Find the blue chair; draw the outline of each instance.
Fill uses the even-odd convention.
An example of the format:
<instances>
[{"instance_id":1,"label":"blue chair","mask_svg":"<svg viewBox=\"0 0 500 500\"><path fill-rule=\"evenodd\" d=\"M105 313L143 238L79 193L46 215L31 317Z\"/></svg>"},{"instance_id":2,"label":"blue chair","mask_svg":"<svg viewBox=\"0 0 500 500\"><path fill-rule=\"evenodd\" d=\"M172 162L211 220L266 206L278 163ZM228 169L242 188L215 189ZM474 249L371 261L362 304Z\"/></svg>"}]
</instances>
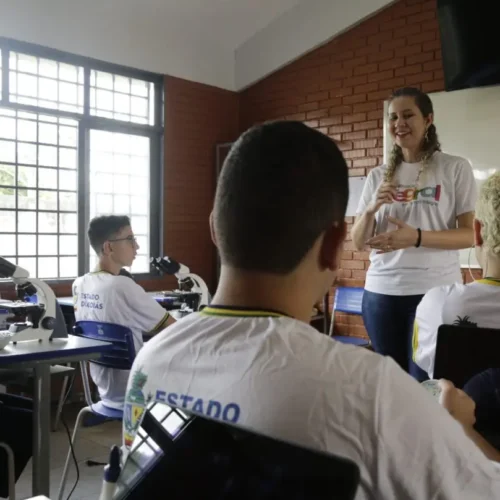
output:
<instances>
[{"instance_id":1,"label":"blue chair","mask_svg":"<svg viewBox=\"0 0 500 500\"><path fill-rule=\"evenodd\" d=\"M74 335L94 340L110 342L113 346L112 350L105 353L99 359L90 361L104 367L125 370L130 370L136 354L132 331L127 327L110 323L89 321L81 321L74 324L73 331ZM78 413L71 441L73 447L78 430L86 414L91 414L101 418L123 421L123 411L107 407L101 401L94 403L92 399L88 370L88 361L81 361L80 365L85 397L87 405ZM58 495L58 499L62 499L69 469L69 465L72 455L70 446L63 472Z\"/></svg>"},{"instance_id":2,"label":"blue chair","mask_svg":"<svg viewBox=\"0 0 500 500\"><path fill-rule=\"evenodd\" d=\"M357 315L362 315L362 301L364 290L364 288L358 287L337 287L335 293L329 335L339 341L345 343L365 347L370 347L370 341L359 337L343 336L340 335L334 336L334 332L335 312L340 312Z\"/></svg>"}]
</instances>

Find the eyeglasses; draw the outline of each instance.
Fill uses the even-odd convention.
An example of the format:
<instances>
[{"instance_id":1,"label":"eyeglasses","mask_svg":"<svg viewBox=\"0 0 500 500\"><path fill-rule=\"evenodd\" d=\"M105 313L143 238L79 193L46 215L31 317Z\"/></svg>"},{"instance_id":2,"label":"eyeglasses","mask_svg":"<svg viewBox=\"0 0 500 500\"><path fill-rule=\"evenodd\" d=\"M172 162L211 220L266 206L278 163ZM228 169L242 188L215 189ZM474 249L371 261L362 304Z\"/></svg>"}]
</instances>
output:
<instances>
[{"instance_id":1,"label":"eyeglasses","mask_svg":"<svg viewBox=\"0 0 500 500\"><path fill-rule=\"evenodd\" d=\"M137 243L137 239L134 235L130 235L124 238L110 239L107 241L112 242L126 241L130 243L131 244L135 244Z\"/></svg>"}]
</instances>

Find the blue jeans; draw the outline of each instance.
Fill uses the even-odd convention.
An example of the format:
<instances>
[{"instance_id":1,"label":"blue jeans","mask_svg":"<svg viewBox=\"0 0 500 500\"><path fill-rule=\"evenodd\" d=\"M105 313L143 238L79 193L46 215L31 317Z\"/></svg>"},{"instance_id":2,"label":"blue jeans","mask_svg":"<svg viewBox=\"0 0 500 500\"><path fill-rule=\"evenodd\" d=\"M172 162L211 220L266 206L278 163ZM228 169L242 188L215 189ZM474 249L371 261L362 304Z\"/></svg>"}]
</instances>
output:
<instances>
[{"instance_id":1,"label":"blue jeans","mask_svg":"<svg viewBox=\"0 0 500 500\"><path fill-rule=\"evenodd\" d=\"M416 309L424 295L394 296L370 292L365 290L363 295L362 306L362 314L365 326L375 352L392 357L403 369L420 382L429 378L426 372L418 367L412 360L412 343L413 331Z\"/></svg>"}]
</instances>

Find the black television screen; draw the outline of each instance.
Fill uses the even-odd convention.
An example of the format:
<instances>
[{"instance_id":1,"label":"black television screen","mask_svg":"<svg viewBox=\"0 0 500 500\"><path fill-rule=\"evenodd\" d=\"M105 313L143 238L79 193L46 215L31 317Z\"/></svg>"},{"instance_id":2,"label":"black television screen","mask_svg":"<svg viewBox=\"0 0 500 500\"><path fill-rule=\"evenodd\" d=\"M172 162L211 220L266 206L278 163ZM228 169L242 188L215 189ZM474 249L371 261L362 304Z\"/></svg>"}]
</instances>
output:
<instances>
[{"instance_id":1,"label":"black television screen","mask_svg":"<svg viewBox=\"0 0 500 500\"><path fill-rule=\"evenodd\" d=\"M189 415L185 411L160 403L151 403L145 411L137 433L117 484L114 500L140 500L154 498L166 498L170 500L206 499L215 500L332 500L354 500L360 480L359 467L352 461L322 452L295 446L276 439L255 434L236 426L200 416Z\"/></svg>"},{"instance_id":2,"label":"black television screen","mask_svg":"<svg viewBox=\"0 0 500 500\"><path fill-rule=\"evenodd\" d=\"M500 85L500 45L498 41L498 18L496 12L498 5L498 0L437 0L437 15L441 41L443 68L445 80L445 89L449 91L483 86Z\"/></svg>"}]
</instances>

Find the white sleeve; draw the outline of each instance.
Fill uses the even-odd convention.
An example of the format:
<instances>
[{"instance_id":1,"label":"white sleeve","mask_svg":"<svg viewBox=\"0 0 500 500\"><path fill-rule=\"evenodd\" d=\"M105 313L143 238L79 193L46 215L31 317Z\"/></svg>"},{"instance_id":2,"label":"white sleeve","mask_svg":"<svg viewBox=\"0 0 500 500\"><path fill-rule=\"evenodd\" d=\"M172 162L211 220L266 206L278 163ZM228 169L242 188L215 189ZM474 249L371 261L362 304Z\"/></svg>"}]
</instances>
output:
<instances>
[{"instance_id":1,"label":"white sleeve","mask_svg":"<svg viewBox=\"0 0 500 500\"><path fill-rule=\"evenodd\" d=\"M432 379L433 376L437 336L437 332L440 325L443 324L443 315L444 305L447 295L446 291L444 287L435 287L425 294L417 308L414 325L412 346L413 350L413 361L421 368L428 373Z\"/></svg>"},{"instance_id":2,"label":"white sleeve","mask_svg":"<svg viewBox=\"0 0 500 500\"><path fill-rule=\"evenodd\" d=\"M376 191L377 186L374 185L373 170L368 175L361 194L356 211L356 215L361 215L366 209L371 202L374 195Z\"/></svg>"},{"instance_id":3,"label":"white sleeve","mask_svg":"<svg viewBox=\"0 0 500 500\"><path fill-rule=\"evenodd\" d=\"M133 327L137 328L146 333L159 330L165 327L169 314L163 307L158 304L154 298L147 294L143 288L128 277L123 277L120 284L122 288L125 305Z\"/></svg>"},{"instance_id":4,"label":"white sleeve","mask_svg":"<svg viewBox=\"0 0 500 500\"><path fill-rule=\"evenodd\" d=\"M375 483L379 490L373 492L373 498L426 500L488 499L500 498L500 469L496 467L464 432L460 424L440 405L436 399L398 366L392 359L388 358L377 396L377 444L378 450L377 455Z\"/></svg>"},{"instance_id":5,"label":"white sleeve","mask_svg":"<svg viewBox=\"0 0 500 500\"><path fill-rule=\"evenodd\" d=\"M457 166L455 178L455 207L456 215L458 216L462 214L474 211L477 199L477 185L474 177L473 170L469 162L465 159Z\"/></svg>"}]
</instances>

